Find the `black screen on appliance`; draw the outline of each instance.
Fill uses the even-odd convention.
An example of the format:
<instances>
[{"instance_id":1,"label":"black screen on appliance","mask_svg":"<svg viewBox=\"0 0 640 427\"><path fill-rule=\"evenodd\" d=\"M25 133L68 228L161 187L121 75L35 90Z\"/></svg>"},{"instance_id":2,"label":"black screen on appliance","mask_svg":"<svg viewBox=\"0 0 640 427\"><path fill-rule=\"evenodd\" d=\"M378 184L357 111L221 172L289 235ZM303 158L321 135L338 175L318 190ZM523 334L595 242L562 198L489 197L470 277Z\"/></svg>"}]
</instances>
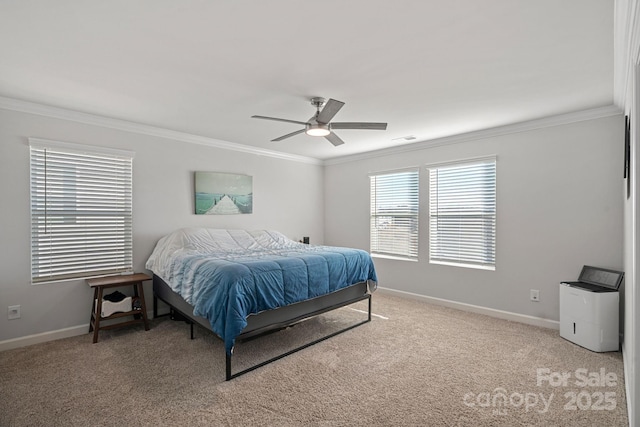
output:
<instances>
[{"instance_id":1,"label":"black screen on appliance","mask_svg":"<svg viewBox=\"0 0 640 427\"><path fill-rule=\"evenodd\" d=\"M582 270L579 277L578 281L613 289L618 289L625 273L617 271L599 268L585 265Z\"/></svg>"}]
</instances>

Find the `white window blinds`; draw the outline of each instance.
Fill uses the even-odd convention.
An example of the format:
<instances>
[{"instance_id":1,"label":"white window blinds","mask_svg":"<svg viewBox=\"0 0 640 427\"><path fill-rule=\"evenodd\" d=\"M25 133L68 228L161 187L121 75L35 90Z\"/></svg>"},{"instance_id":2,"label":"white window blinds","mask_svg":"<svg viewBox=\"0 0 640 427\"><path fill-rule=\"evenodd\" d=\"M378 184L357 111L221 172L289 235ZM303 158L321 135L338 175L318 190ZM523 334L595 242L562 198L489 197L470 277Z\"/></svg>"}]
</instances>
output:
<instances>
[{"instance_id":1,"label":"white window blinds","mask_svg":"<svg viewBox=\"0 0 640 427\"><path fill-rule=\"evenodd\" d=\"M411 259L418 259L418 224L419 202L419 170L414 170L400 172L374 175L370 176L371 205L370 220L370 230L371 252L375 254L394 256Z\"/></svg>"},{"instance_id":2,"label":"white window blinds","mask_svg":"<svg viewBox=\"0 0 640 427\"><path fill-rule=\"evenodd\" d=\"M110 150L102 152L97 149L70 144L30 140L31 178L31 235L32 283L117 273L132 270L132 152Z\"/></svg>"},{"instance_id":3,"label":"white window blinds","mask_svg":"<svg viewBox=\"0 0 640 427\"><path fill-rule=\"evenodd\" d=\"M429 211L430 225L430 262L441 263L451 263L465 266L490 269L495 269L496 215L496 159L492 158L466 163L451 164L444 166L430 167L430 207Z\"/></svg>"}]
</instances>

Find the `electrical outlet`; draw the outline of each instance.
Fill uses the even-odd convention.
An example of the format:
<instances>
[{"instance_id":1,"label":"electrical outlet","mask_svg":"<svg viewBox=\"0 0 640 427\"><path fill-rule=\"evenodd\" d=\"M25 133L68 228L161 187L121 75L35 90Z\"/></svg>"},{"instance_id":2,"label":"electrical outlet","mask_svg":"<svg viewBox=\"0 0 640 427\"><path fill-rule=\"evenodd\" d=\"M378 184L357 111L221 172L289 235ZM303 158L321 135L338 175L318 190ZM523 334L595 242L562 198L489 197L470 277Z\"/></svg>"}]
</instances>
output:
<instances>
[{"instance_id":1,"label":"electrical outlet","mask_svg":"<svg viewBox=\"0 0 640 427\"><path fill-rule=\"evenodd\" d=\"M530 300L534 302L539 302L539 290L531 289L530 292Z\"/></svg>"},{"instance_id":2,"label":"electrical outlet","mask_svg":"<svg viewBox=\"0 0 640 427\"><path fill-rule=\"evenodd\" d=\"M21 306L19 305L15 305L13 306L9 306L8 309L8 318L9 320L18 319L21 317Z\"/></svg>"}]
</instances>

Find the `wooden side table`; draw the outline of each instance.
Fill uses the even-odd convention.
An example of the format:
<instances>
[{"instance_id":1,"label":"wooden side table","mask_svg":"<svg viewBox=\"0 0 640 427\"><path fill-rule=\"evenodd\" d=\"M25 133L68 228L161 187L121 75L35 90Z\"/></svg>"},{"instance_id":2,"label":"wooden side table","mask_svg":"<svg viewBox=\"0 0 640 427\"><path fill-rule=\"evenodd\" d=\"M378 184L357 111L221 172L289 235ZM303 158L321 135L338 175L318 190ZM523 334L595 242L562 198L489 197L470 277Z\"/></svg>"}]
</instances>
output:
<instances>
[{"instance_id":1,"label":"wooden side table","mask_svg":"<svg viewBox=\"0 0 640 427\"><path fill-rule=\"evenodd\" d=\"M94 289L94 295L91 312L89 332L93 332L93 343L98 343L98 334L100 330L115 328L137 323L143 323L147 332L149 328L143 288L143 281L151 280L151 276L141 273L126 275L118 275L86 279L87 284ZM133 301L140 300L141 310L132 309L131 311L123 312L118 312L106 317L101 316L104 289L125 286L133 286L134 295ZM106 320L119 318L133 315L133 320L102 326L100 324L102 320Z\"/></svg>"}]
</instances>

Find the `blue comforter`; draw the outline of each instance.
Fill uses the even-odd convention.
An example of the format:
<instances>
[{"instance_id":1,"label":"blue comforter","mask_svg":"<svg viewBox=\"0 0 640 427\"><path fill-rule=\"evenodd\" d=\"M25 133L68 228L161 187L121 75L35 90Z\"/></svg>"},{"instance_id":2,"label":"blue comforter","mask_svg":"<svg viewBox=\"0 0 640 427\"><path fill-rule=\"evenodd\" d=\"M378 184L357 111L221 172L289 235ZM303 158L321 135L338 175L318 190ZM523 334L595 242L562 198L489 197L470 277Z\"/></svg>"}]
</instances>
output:
<instances>
[{"instance_id":1,"label":"blue comforter","mask_svg":"<svg viewBox=\"0 0 640 427\"><path fill-rule=\"evenodd\" d=\"M366 251L339 247L319 246L310 246L291 241L274 232L250 232L225 230L225 232L238 233L242 238L235 238L217 247L202 243L202 235L198 235L196 246L190 244L155 255L161 240L146 266L160 277L194 307L194 314L208 319L214 332L224 340L226 351L231 353L236 338L247 324L248 315L306 300L333 292L356 283L366 281L376 282L377 278L371 257ZM155 265L160 259L166 264L161 268ZM249 233L254 238L248 238L244 233Z\"/></svg>"}]
</instances>

